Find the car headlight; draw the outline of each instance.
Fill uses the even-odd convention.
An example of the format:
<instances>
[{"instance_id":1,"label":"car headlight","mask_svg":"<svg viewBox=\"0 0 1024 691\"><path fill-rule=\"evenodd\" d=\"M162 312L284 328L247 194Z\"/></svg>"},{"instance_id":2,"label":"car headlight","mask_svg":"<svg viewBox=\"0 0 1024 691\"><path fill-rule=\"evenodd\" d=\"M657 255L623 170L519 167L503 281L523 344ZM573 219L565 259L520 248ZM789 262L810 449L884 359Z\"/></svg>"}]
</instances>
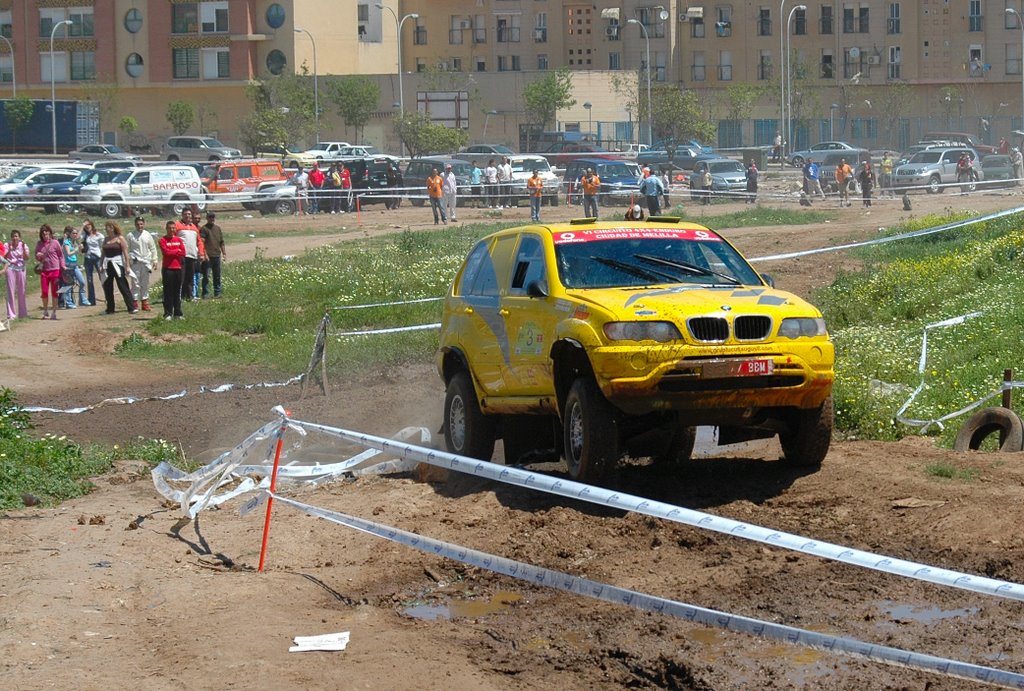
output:
<instances>
[{"instance_id":1,"label":"car headlight","mask_svg":"<svg viewBox=\"0 0 1024 691\"><path fill-rule=\"evenodd\" d=\"M617 341L621 340L636 341L652 340L658 342L666 342L683 338L676 325L672 322L656 321L640 321L638 322L609 322L604 325L604 332L609 339Z\"/></svg>"},{"instance_id":2,"label":"car headlight","mask_svg":"<svg viewBox=\"0 0 1024 691\"><path fill-rule=\"evenodd\" d=\"M827 334L824 318L793 318L785 318L780 325L778 333L779 337L790 338L822 336Z\"/></svg>"}]
</instances>

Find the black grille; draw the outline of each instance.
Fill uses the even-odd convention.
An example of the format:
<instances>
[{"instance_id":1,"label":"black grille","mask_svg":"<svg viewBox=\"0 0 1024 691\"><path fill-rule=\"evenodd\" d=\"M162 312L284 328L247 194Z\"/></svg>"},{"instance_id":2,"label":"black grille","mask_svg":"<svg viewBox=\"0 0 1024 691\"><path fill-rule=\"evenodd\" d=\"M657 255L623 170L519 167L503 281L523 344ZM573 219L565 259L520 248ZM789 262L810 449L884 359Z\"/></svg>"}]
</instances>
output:
<instances>
[{"instance_id":1,"label":"black grille","mask_svg":"<svg viewBox=\"0 0 1024 691\"><path fill-rule=\"evenodd\" d=\"M766 316L737 316L734 323L735 337L738 340L749 341L766 339L770 335L771 327L771 319Z\"/></svg>"},{"instance_id":2,"label":"black grille","mask_svg":"<svg viewBox=\"0 0 1024 691\"><path fill-rule=\"evenodd\" d=\"M729 332L728 323L724 318L712 317L695 317L688 320L687 324L691 335L696 341L715 342L722 342L728 339Z\"/></svg>"}]
</instances>

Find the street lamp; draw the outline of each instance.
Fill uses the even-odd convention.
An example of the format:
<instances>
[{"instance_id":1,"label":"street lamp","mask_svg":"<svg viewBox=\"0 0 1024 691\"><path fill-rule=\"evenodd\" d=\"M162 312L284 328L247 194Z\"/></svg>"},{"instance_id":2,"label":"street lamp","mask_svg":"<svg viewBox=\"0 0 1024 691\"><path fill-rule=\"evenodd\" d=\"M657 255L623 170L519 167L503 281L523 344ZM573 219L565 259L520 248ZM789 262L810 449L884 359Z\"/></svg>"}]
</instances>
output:
<instances>
[{"instance_id":1,"label":"street lamp","mask_svg":"<svg viewBox=\"0 0 1024 691\"><path fill-rule=\"evenodd\" d=\"M647 95L648 134L648 145L653 145L652 113L651 93L650 48L650 44L648 32L646 27L643 23L636 19L628 19L627 24L637 24L640 28L644 37L646 46Z\"/></svg>"},{"instance_id":2,"label":"street lamp","mask_svg":"<svg viewBox=\"0 0 1024 691\"><path fill-rule=\"evenodd\" d=\"M419 15L416 13L405 14L400 20L392 8L379 3L375 3L376 8L389 11L395 19L396 26L398 72L399 107L400 117L404 117L404 94L402 82L402 41L401 37L402 27L407 19L418 19ZM404 140L400 142L401 149L401 153L404 157L405 151Z\"/></svg>"},{"instance_id":3,"label":"street lamp","mask_svg":"<svg viewBox=\"0 0 1024 691\"><path fill-rule=\"evenodd\" d=\"M592 140L593 139L592 120L592 103L588 101L583 104L583 106L588 112L588 134Z\"/></svg>"},{"instance_id":4,"label":"street lamp","mask_svg":"<svg viewBox=\"0 0 1024 691\"><path fill-rule=\"evenodd\" d=\"M790 30L792 18L796 11L806 11L806 5L797 5L791 9L786 21L785 33L786 37L787 68L785 77L788 83L786 91L787 101L787 111L789 118L786 124L787 128L787 135L783 138L787 141L792 141L793 137L792 124L792 71L790 61L792 49L791 48L791 35Z\"/></svg>"},{"instance_id":5,"label":"street lamp","mask_svg":"<svg viewBox=\"0 0 1024 691\"><path fill-rule=\"evenodd\" d=\"M834 111L840 107L838 104L834 103L829 106L830 116L829 120L830 128L830 140L835 140L834 133Z\"/></svg>"},{"instance_id":6,"label":"street lamp","mask_svg":"<svg viewBox=\"0 0 1024 691\"><path fill-rule=\"evenodd\" d=\"M1017 25L1021 32L1021 76L1022 82L1021 86L1022 102L1022 126L1024 126L1024 20L1018 12L1013 8L1006 8L1005 11L1008 14L1014 14L1017 18Z\"/></svg>"},{"instance_id":7,"label":"street lamp","mask_svg":"<svg viewBox=\"0 0 1024 691\"><path fill-rule=\"evenodd\" d=\"M55 23L51 30L50 43L50 60L51 82L51 107L52 129L52 153L57 155L56 117L55 94L55 78L54 41L55 34L58 28L64 25L72 25L71 20L63 20Z\"/></svg>"},{"instance_id":8,"label":"street lamp","mask_svg":"<svg viewBox=\"0 0 1024 691\"><path fill-rule=\"evenodd\" d=\"M785 47L785 32L780 30L780 115L778 133L782 143L779 154L780 158L780 167L784 168L786 140L781 135L785 131L786 113L786 65L787 59ZM780 1L779 19L781 19L784 11L785 0Z\"/></svg>"},{"instance_id":9,"label":"street lamp","mask_svg":"<svg viewBox=\"0 0 1024 691\"><path fill-rule=\"evenodd\" d=\"M293 30L297 33L304 33L309 37L312 44L313 54L314 95L314 103L316 134L316 143L320 144L320 113L318 91L318 78L317 57L316 44L313 35L306 29L297 27Z\"/></svg>"},{"instance_id":10,"label":"street lamp","mask_svg":"<svg viewBox=\"0 0 1024 691\"><path fill-rule=\"evenodd\" d=\"M487 132L489 121L490 116L498 114L496 110L490 110L486 112L485 121L482 138L485 143L487 140Z\"/></svg>"},{"instance_id":11,"label":"street lamp","mask_svg":"<svg viewBox=\"0 0 1024 691\"><path fill-rule=\"evenodd\" d=\"M12 42L0 33L0 41L2 39L7 46L11 57L12 69L12 87L13 93L12 95L15 99L17 95L16 78L15 59Z\"/></svg>"}]
</instances>

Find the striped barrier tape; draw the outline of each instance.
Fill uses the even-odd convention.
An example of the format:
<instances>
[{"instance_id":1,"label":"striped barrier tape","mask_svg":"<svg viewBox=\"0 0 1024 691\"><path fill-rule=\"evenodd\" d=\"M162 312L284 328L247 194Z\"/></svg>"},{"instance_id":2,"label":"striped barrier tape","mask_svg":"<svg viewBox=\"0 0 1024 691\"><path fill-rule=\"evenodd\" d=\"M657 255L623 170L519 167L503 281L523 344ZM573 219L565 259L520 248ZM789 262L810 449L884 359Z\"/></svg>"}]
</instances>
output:
<instances>
[{"instance_id":1,"label":"striped barrier tape","mask_svg":"<svg viewBox=\"0 0 1024 691\"><path fill-rule=\"evenodd\" d=\"M491 554L334 511L312 506L275 493L272 498L306 514L439 557L447 558L511 577L538 586L544 586L641 611L666 615L694 623L833 653L838 653L866 660L973 681L1024 689L1024 675L999 669L875 644L724 612L655 596Z\"/></svg>"},{"instance_id":2,"label":"striped barrier tape","mask_svg":"<svg viewBox=\"0 0 1024 691\"><path fill-rule=\"evenodd\" d=\"M441 323L425 324L397 327L351 331L335 331L329 332L329 335L337 337L345 337L369 335L395 333L436 329L440 328Z\"/></svg>"},{"instance_id":3,"label":"striped barrier tape","mask_svg":"<svg viewBox=\"0 0 1024 691\"><path fill-rule=\"evenodd\" d=\"M645 498L490 462L468 458L449 453L330 426L292 419L289 424L309 430L314 430L358 444L390 453L401 459L409 459L487 479L568 498L645 515L741 538L851 565L931 583L1024 602L1024 585L997 579L963 573L888 556L876 554L709 514Z\"/></svg>"}]
</instances>

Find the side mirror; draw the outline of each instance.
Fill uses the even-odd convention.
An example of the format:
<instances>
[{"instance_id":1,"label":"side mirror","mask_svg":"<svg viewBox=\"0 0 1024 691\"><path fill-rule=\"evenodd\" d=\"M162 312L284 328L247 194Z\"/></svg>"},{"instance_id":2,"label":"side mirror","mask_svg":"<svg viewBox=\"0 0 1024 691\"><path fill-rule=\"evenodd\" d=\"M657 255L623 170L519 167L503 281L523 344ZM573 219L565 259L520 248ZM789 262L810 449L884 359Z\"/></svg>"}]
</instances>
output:
<instances>
[{"instance_id":1,"label":"side mirror","mask_svg":"<svg viewBox=\"0 0 1024 691\"><path fill-rule=\"evenodd\" d=\"M549 296L543 281L539 280L533 280L527 286L527 294L529 297L540 298Z\"/></svg>"},{"instance_id":2,"label":"side mirror","mask_svg":"<svg viewBox=\"0 0 1024 691\"><path fill-rule=\"evenodd\" d=\"M765 283L767 283L770 288L775 288L775 283L774 279L770 274L764 273L760 273L759 275Z\"/></svg>"}]
</instances>

